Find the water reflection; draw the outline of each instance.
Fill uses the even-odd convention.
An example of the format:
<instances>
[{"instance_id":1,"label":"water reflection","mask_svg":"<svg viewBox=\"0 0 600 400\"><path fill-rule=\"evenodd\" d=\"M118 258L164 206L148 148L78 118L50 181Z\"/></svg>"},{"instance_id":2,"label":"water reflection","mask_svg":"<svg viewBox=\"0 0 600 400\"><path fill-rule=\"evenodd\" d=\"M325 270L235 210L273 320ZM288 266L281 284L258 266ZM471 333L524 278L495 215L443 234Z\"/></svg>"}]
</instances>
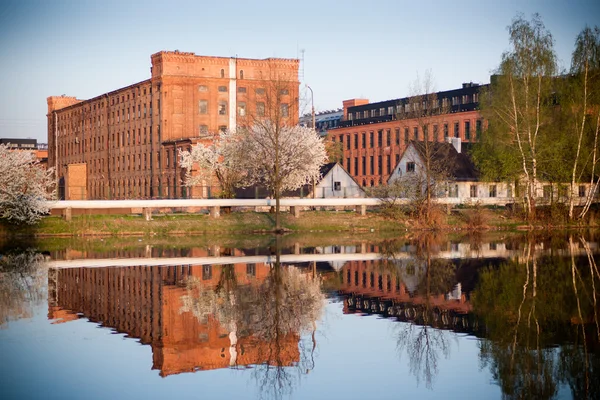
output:
<instances>
[{"instance_id":1,"label":"water reflection","mask_svg":"<svg viewBox=\"0 0 600 400\"><path fill-rule=\"evenodd\" d=\"M313 368L314 336L317 321L320 317L324 303L319 280L293 266L284 267L276 263L271 267L265 265L247 264L245 270L234 265L222 265L216 285L210 286L196 276L187 280L187 294L182 297L182 313L190 312L202 323L212 322L219 325L229 340L227 354L223 353L225 346L221 350L221 358L232 367L253 364L261 364L252 371L262 394L277 398L290 393L296 382L296 377L288 367L294 366L299 374L307 373ZM302 339L302 334L313 332L311 344Z\"/></svg>"},{"instance_id":2,"label":"water reflection","mask_svg":"<svg viewBox=\"0 0 600 400\"><path fill-rule=\"evenodd\" d=\"M262 398L283 398L292 394L309 371L315 371L317 339L326 295L333 301L342 301L344 318L353 318L357 336L365 315L375 314L393 321L388 350L398 352L393 361L406 367L411 380L431 391L442 381L444 361L465 357L458 344L467 337L476 338L478 358L470 361L488 373L504 398L558 398L570 392L573 398L600 398L600 288L600 276L596 262L598 245L588 237L578 235L540 237L531 234L505 238L470 237L466 240L427 235L411 239L383 240L376 243L350 241L334 246L282 245L279 238L269 247L234 249L217 246L191 249L161 250L148 245L127 250L136 258L113 260L109 250L99 254L56 251L46 278L42 255L31 250L0 258L1 323L31 315L31 307L43 300L48 286L48 318L54 323L63 323L83 317L138 340L152 349L152 367L162 377L205 370L232 369L248 370L244 375L252 378ZM374 352L366 362L376 366L379 358Z\"/></svg>"},{"instance_id":3,"label":"water reflection","mask_svg":"<svg viewBox=\"0 0 600 400\"><path fill-rule=\"evenodd\" d=\"M474 310L485 322L489 339L480 343L480 356L482 365L489 368L506 398L553 398L558 392L558 385L561 381L568 383L575 398L598 398L600 394L598 387L598 345L599 341L597 289L600 279L589 243L581 237L578 244L572 236L559 247L553 247L554 251L561 253L565 257L551 257L537 252L545 243L532 238L524 245L520 259L504 263L498 268L490 268L481 273L478 287L474 295ZM580 250L584 251L585 257L578 257Z\"/></svg>"},{"instance_id":4,"label":"water reflection","mask_svg":"<svg viewBox=\"0 0 600 400\"><path fill-rule=\"evenodd\" d=\"M17 249L0 255L0 329L12 321L24 318L30 318L33 313L33 308L45 300L47 279L44 264L44 255L33 248L22 250Z\"/></svg>"}]
</instances>

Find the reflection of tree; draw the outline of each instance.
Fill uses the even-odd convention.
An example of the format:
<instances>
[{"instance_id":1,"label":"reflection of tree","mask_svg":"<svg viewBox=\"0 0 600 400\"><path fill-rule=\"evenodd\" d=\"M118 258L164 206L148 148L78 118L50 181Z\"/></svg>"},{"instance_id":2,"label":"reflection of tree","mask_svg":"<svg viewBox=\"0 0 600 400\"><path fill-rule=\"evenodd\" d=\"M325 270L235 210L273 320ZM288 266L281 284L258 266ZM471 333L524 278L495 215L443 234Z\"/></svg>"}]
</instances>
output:
<instances>
[{"instance_id":1,"label":"reflection of tree","mask_svg":"<svg viewBox=\"0 0 600 400\"><path fill-rule=\"evenodd\" d=\"M279 398L291 392L295 382L294 368L285 368L294 364L299 375L307 372L312 365L312 353L314 349L314 340L301 338L302 334L314 331L315 323L320 317L325 298L320 289L320 281L309 277L293 267L282 267L277 261L263 281L245 285L237 285L232 266L224 266L220 281L216 288L209 288L196 279L188 280L188 292L183 298L182 311L191 311L201 322L211 315L230 331L232 365L236 365L234 356L238 351L237 341L241 338L248 338L249 343L254 343L262 364L255 367L253 373L254 378L265 397ZM300 360L296 359L300 350Z\"/></svg>"},{"instance_id":2,"label":"reflection of tree","mask_svg":"<svg viewBox=\"0 0 600 400\"><path fill-rule=\"evenodd\" d=\"M416 241L416 256L414 262L407 264L406 268L421 266L420 270L424 270L418 278L416 289L411 295L420 299L421 304L414 316L412 323L406 323L398 324L397 348L401 357L405 352L408 358L410 370L419 383L422 378L425 382L426 387L431 389L438 371L438 363L440 356L449 357L450 353L449 337L453 333L432 327L439 318L439 310L432 306L432 296L450 292L455 284L455 267L450 261L432 258L435 252L439 251L439 237L432 235L424 235ZM399 265L394 255L398 252L399 248L394 246L393 242L387 242L382 248L383 263ZM403 279L403 273L396 268L396 272Z\"/></svg>"},{"instance_id":3,"label":"reflection of tree","mask_svg":"<svg viewBox=\"0 0 600 400\"><path fill-rule=\"evenodd\" d=\"M510 261L495 269L490 268L481 273L478 286L472 296L474 311L484 320L489 340L480 341L480 357L483 366L488 367L502 389L503 397L512 399L531 398L552 398L558 393L557 386L560 381L568 382L576 398L590 398L590 377L594 377L592 364L598 360L590 361L584 344L591 338L585 338L586 320L590 322L596 312L591 299L595 294L594 276L582 276L578 261L573 254L574 244L570 239L571 258L548 257L538 258L535 253L536 243L531 237L526 244L519 261ZM561 346L560 350L555 348L557 341L564 341L566 335L570 344Z\"/></svg>"},{"instance_id":4,"label":"reflection of tree","mask_svg":"<svg viewBox=\"0 0 600 400\"><path fill-rule=\"evenodd\" d=\"M33 307L41 303L44 299L47 280L47 271L43 266L44 256L32 249L28 249L20 253L0 255L0 327L12 320L31 317L33 313Z\"/></svg>"}]
</instances>

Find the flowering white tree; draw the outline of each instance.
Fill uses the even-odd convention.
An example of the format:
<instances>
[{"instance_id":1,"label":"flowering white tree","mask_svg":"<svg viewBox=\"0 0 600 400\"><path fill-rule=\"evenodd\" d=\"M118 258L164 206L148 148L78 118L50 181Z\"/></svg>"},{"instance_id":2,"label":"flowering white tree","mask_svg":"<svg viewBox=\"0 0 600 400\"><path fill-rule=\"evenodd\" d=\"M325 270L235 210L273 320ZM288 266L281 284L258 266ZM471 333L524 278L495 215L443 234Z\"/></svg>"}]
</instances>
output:
<instances>
[{"instance_id":1,"label":"flowering white tree","mask_svg":"<svg viewBox=\"0 0 600 400\"><path fill-rule=\"evenodd\" d=\"M226 198L230 198L234 197L234 188L240 186L245 175L238 160L243 156L243 149L236 143L234 134L226 130L213 138L212 142L205 144L198 144L192 147L191 151L180 151L181 161L181 166L186 169L186 177L185 181L187 186L193 186L207 182L212 182L215 177L221 189L221 197ZM196 165L199 169L194 169Z\"/></svg>"},{"instance_id":2,"label":"flowering white tree","mask_svg":"<svg viewBox=\"0 0 600 400\"><path fill-rule=\"evenodd\" d=\"M276 230L280 230L280 221L279 217L281 192L285 190L295 190L320 178L320 168L328 159L324 144L315 129L298 126L289 126L277 123L270 120L262 120L247 128L240 128L235 132L236 140L231 141L243 149L243 157L239 159L239 165L247 172L246 182L250 184L261 184L266 186L276 201Z\"/></svg>"},{"instance_id":3,"label":"flowering white tree","mask_svg":"<svg viewBox=\"0 0 600 400\"><path fill-rule=\"evenodd\" d=\"M49 206L47 201L55 198L55 190L52 169L47 170L42 167L31 152L11 150L5 145L0 145L0 219L4 219L12 223L21 224L21 223L32 224L36 223L41 217L49 212Z\"/></svg>"}]
</instances>

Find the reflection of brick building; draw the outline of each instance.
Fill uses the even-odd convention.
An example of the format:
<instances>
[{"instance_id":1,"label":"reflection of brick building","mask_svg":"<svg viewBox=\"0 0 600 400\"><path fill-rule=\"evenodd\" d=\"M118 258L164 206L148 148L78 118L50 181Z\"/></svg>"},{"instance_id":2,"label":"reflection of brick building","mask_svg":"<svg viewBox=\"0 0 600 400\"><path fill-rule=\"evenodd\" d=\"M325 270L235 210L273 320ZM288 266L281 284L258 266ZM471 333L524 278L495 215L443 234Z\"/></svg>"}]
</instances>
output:
<instances>
[{"instance_id":1,"label":"reflection of brick building","mask_svg":"<svg viewBox=\"0 0 600 400\"><path fill-rule=\"evenodd\" d=\"M48 128L49 166L57 168L56 174L62 189L61 196L67 198L83 196L88 199L127 198L184 198L191 195L182 185L183 172L178 165L177 150L187 149L209 133L243 124L265 113L265 107L274 107L272 99L276 97L283 118L291 125L298 122L298 60L269 58L261 60L238 58L198 56L193 53L161 51L151 56L151 78L86 100L63 96L48 97ZM70 165L85 165L85 174L66 183L67 173ZM277 96L269 96L273 80L278 81Z\"/></svg>"},{"instance_id":2,"label":"reflection of brick building","mask_svg":"<svg viewBox=\"0 0 600 400\"><path fill-rule=\"evenodd\" d=\"M328 135L332 141L341 143L343 150L342 163L346 170L363 186L373 186L386 182L391 172L398 162L409 141L423 139L425 135L423 128L417 119L402 118L402 115L413 115L416 110L420 110L424 105L411 102L411 97L372 103L365 99L351 99L343 102L343 118L338 127L329 130ZM475 140L483 127L483 122L478 111L480 86L472 83L466 83L459 89L436 93L438 105L428 105L428 107L436 107L447 112L427 118L427 134L430 140L444 141L449 137L456 137L467 143Z\"/></svg>"},{"instance_id":3,"label":"reflection of brick building","mask_svg":"<svg viewBox=\"0 0 600 400\"><path fill-rule=\"evenodd\" d=\"M181 312L182 298L188 290L181 285L182 279L194 276L204 284L213 288L220 280L223 267L215 265L184 265L173 267L82 268L51 270L49 276L49 319L64 322L77 318L78 313L92 321L100 323L152 347L153 357L153 369L159 369L161 376L193 371L266 363L273 363L274 359L267 359L266 354L272 354L276 344L262 341L248 333L239 333L235 347L236 357L231 359L229 331L210 315L206 321L200 321L190 312ZM290 333L277 342L278 355L276 359L277 366L289 366L299 362L298 334ZM268 274L270 266L264 264L235 264L234 269L238 285L250 284L264 280Z\"/></svg>"},{"instance_id":4,"label":"reflection of brick building","mask_svg":"<svg viewBox=\"0 0 600 400\"><path fill-rule=\"evenodd\" d=\"M421 280L426 279L424 266L417 264L412 259L400 265L392 263L384 266L378 261L348 261L341 270L342 283L341 288L342 293L350 294L351 293L398 303L408 303L416 305L421 305L425 303L432 307L464 313L470 312L472 307L464 293L431 293L427 299L415 291Z\"/></svg>"}]
</instances>

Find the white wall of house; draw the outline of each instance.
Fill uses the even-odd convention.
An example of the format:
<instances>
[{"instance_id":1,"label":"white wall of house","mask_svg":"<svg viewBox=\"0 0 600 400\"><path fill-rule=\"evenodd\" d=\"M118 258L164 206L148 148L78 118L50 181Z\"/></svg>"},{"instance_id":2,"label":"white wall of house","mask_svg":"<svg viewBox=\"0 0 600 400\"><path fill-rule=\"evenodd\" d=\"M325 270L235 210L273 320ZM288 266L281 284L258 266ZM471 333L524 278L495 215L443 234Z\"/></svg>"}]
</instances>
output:
<instances>
[{"instance_id":1,"label":"white wall of house","mask_svg":"<svg viewBox=\"0 0 600 400\"><path fill-rule=\"evenodd\" d=\"M514 190L513 185L502 182L491 182L469 181L462 182L448 182L448 190L447 197L457 197L462 199L491 198L495 197L500 198L510 198L514 197ZM456 196L456 188L458 188L458 196Z\"/></svg>"},{"instance_id":2,"label":"white wall of house","mask_svg":"<svg viewBox=\"0 0 600 400\"><path fill-rule=\"evenodd\" d=\"M365 197L364 191L340 165L336 164L323 178L316 186L315 197L322 198L342 198Z\"/></svg>"},{"instance_id":3,"label":"white wall of house","mask_svg":"<svg viewBox=\"0 0 600 400\"><path fill-rule=\"evenodd\" d=\"M418 153L415 149L413 145L409 145L403 154L398 163L390 175L388 182L392 182L393 180L398 179L403 176L407 174L407 163L415 163L415 169L414 173L421 173L423 169L420 157Z\"/></svg>"}]
</instances>

